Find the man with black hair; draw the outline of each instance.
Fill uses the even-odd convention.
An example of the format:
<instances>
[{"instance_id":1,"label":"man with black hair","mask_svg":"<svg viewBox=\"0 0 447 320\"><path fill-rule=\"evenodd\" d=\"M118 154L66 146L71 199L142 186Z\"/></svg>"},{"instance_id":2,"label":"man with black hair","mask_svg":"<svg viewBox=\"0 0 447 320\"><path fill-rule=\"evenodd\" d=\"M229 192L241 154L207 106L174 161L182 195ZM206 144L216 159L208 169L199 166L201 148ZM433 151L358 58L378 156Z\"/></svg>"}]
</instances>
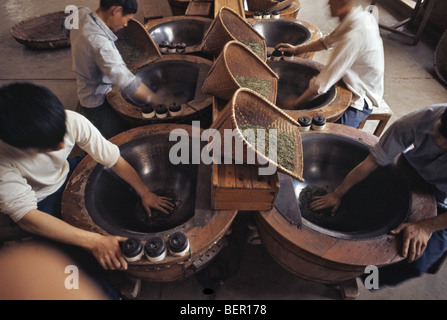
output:
<instances>
[{"instance_id":1,"label":"man with black hair","mask_svg":"<svg viewBox=\"0 0 447 320\"><path fill-rule=\"evenodd\" d=\"M372 14L366 11L354 0L329 0L328 3L330 8L331 16L339 18L340 24L329 35L307 44L294 46L286 43L277 44L276 49L297 54L308 52L315 52L333 49L328 62L318 75L311 80L307 89L302 95L295 100L286 102L282 107L286 109L298 109L329 91L331 87L341 80L353 94L351 104L342 116L337 122L346 125L357 128L370 114L374 107L378 107L382 101L384 86L384 54L383 45L377 22Z\"/></svg>"},{"instance_id":2,"label":"man with black hair","mask_svg":"<svg viewBox=\"0 0 447 320\"><path fill-rule=\"evenodd\" d=\"M347 175L341 184L336 188L334 192L322 197L318 197L310 206L310 210L320 210L333 207L332 211L335 215L342 198L353 186L363 180L379 166L385 166L394 162L397 156L401 155L419 174L431 187L436 198L438 206L438 215L432 218L410 223L403 223L390 233L395 234L403 233L402 257L408 258L406 262L382 268L380 274L381 285L395 285L405 280L419 276L426 272L447 253L447 197L447 103L420 109L403 117L392 124L380 139L378 143L370 149L370 155Z\"/></svg>"},{"instance_id":3,"label":"man with black hair","mask_svg":"<svg viewBox=\"0 0 447 320\"><path fill-rule=\"evenodd\" d=\"M109 104L106 99L106 95L115 87L119 89L125 97L132 98L143 103L161 103L153 92L137 77L128 69L115 44L117 37L114 33L127 26L128 22L138 10L137 0L101 0L99 8L94 12L86 7L79 8L79 29L72 29L70 35L73 69L77 77L78 95L79 100L78 111L86 116L98 129L108 139L128 128L124 121Z\"/></svg>"},{"instance_id":4,"label":"man with black hair","mask_svg":"<svg viewBox=\"0 0 447 320\"><path fill-rule=\"evenodd\" d=\"M25 231L62 243L83 248L92 254L104 269L123 270L128 267L118 244L126 239L116 236L105 236L75 228L60 219L60 203L63 190L69 176L81 159L67 159L76 144L99 163L109 168L130 185L140 197L149 215L152 207L167 214L173 206L168 198L158 196L149 191L133 168L121 157L119 148L104 138L96 128L83 116L75 112L65 109L56 96L46 88L26 83L21 84L13 84L0 88L0 212L7 215Z\"/></svg>"}]
</instances>

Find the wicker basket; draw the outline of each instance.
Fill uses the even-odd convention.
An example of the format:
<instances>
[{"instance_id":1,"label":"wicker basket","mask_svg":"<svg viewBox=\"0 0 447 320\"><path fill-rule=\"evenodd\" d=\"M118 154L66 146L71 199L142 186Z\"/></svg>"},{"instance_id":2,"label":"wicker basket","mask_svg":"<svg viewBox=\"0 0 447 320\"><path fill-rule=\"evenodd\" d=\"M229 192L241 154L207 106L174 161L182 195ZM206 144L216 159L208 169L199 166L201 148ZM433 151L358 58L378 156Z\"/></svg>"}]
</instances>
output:
<instances>
[{"instance_id":1,"label":"wicker basket","mask_svg":"<svg viewBox=\"0 0 447 320\"><path fill-rule=\"evenodd\" d=\"M443 83L447 85L447 30L442 36L436 48L434 56L434 66L437 74L440 79Z\"/></svg>"},{"instance_id":2,"label":"wicker basket","mask_svg":"<svg viewBox=\"0 0 447 320\"><path fill-rule=\"evenodd\" d=\"M293 1L294 0L247 0L248 7L250 11L269 11L282 10L291 5Z\"/></svg>"},{"instance_id":3,"label":"wicker basket","mask_svg":"<svg viewBox=\"0 0 447 320\"><path fill-rule=\"evenodd\" d=\"M128 23L127 27L117 32L116 35L119 39L115 43L123 58L128 68L133 71L149 63L161 58L161 54L158 48L143 25L135 19L131 19ZM133 52L132 56L127 55L129 52Z\"/></svg>"},{"instance_id":4,"label":"wicker basket","mask_svg":"<svg viewBox=\"0 0 447 320\"><path fill-rule=\"evenodd\" d=\"M32 48L43 49L50 49L66 47L70 47L69 31L64 24L66 17L70 14L67 14L63 11L58 11L30 18L20 22L11 28L11 34L16 40L18 42Z\"/></svg>"},{"instance_id":5,"label":"wicker basket","mask_svg":"<svg viewBox=\"0 0 447 320\"><path fill-rule=\"evenodd\" d=\"M222 52L215 61L202 87L203 92L228 101L231 100L234 94L242 86L236 81L235 76L251 77L271 81L271 88L268 100L273 103L276 103L278 81L279 77L271 68L244 45L237 41L231 41L225 45Z\"/></svg>"},{"instance_id":6,"label":"wicker basket","mask_svg":"<svg viewBox=\"0 0 447 320\"><path fill-rule=\"evenodd\" d=\"M253 42L259 45L262 51L260 57L263 61L267 61L267 50L264 37L255 30L252 25L247 22L238 14L233 10L227 7L222 7L217 16L214 20L204 37L202 44L202 52L212 55L216 57L220 54L224 47L228 42L233 40Z\"/></svg>"},{"instance_id":7,"label":"wicker basket","mask_svg":"<svg viewBox=\"0 0 447 320\"><path fill-rule=\"evenodd\" d=\"M278 171L282 172L302 182L304 181L303 176L303 155L302 142L298 123L274 105L250 89L242 88L235 93L232 100L228 104L211 127L219 131L222 138L225 137L225 130L230 130L235 133L235 139L243 143L243 148L242 152L236 148L237 142L232 145L231 152L224 147L225 143L221 143L221 148L223 157L235 159L237 164L239 162L263 166L267 161L270 165L274 165ZM246 139L239 128L243 125L258 126L278 130L278 132L286 133L296 141L294 150L289 156L294 165L294 168L286 168L270 159L251 145ZM254 158L250 156L254 151L256 155ZM254 160L254 164L250 162ZM236 129L240 130L234 131Z\"/></svg>"}]
</instances>

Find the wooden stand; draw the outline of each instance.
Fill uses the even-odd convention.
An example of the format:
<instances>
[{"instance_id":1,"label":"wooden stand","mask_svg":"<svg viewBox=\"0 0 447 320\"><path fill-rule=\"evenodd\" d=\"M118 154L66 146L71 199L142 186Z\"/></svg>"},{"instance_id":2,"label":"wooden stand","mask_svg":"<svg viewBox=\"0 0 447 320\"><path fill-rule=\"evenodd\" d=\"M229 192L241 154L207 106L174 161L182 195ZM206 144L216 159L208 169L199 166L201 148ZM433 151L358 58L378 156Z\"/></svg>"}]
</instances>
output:
<instances>
[{"instance_id":1,"label":"wooden stand","mask_svg":"<svg viewBox=\"0 0 447 320\"><path fill-rule=\"evenodd\" d=\"M368 116L368 118L361 123L359 127L359 129L363 129L367 121L371 120L375 120L379 121L379 122L373 134L379 137L380 137L383 132L385 129L392 115L392 111L385 101L382 101L381 105L378 108L374 108L372 113Z\"/></svg>"},{"instance_id":2,"label":"wooden stand","mask_svg":"<svg viewBox=\"0 0 447 320\"><path fill-rule=\"evenodd\" d=\"M245 210L258 211L271 210L279 190L279 181L277 175L267 176L263 176L259 175L257 166L253 165L242 164L238 165L234 164L220 164L212 166L212 188L211 192L212 208L216 210ZM217 118L227 104L228 102L214 97L213 108L213 123Z\"/></svg>"},{"instance_id":3,"label":"wooden stand","mask_svg":"<svg viewBox=\"0 0 447 320\"><path fill-rule=\"evenodd\" d=\"M413 40L413 45L416 45L418 43L426 25L437 0L417 0L417 2L412 13L410 17L392 26L387 26L380 24L379 25L380 28L397 34L406 38ZM414 34L398 30L401 27L407 25L413 25L417 18L419 17L424 6L426 7L420 24L416 33ZM370 5L374 6L379 0L372 0Z\"/></svg>"},{"instance_id":4,"label":"wooden stand","mask_svg":"<svg viewBox=\"0 0 447 320\"><path fill-rule=\"evenodd\" d=\"M301 8L301 4L299 0L295 0L290 6L280 11L280 14L281 18L290 18L294 19L297 18L298 15ZM245 15L248 17L252 17L254 16L254 12L252 11L245 11Z\"/></svg>"}]
</instances>

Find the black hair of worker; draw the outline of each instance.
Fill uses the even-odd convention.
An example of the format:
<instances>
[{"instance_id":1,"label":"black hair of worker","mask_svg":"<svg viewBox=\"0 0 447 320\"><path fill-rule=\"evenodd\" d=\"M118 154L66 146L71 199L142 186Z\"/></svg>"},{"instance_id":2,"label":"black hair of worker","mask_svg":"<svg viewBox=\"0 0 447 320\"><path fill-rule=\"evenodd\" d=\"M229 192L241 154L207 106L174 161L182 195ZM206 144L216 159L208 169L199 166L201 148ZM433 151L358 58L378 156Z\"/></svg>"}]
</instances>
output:
<instances>
[{"instance_id":1,"label":"black hair of worker","mask_svg":"<svg viewBox=\"0 0 447 320\"><path fill-rule=\"evenodd\" d=\"M442 115L441 118L441 125L439 127L439 131L443 137L447 139L447 108Z\"/></svg>"},{"instance_id":2,"label":"black hair of worker","mask_svg":"<svg viewBox=\"0 0 447 320\"><path fill-rule=\"evenodd\" d=\"M64 106L56 96L47 88L29 83L15 83L4 86L0 89L0 140L14 147L22 149L36 148L39 149L55 149L64 139L66 132L66 115Z\"/></svg>"},{"instance_id":3,"label":"black hair of worker","mask_svg":"<svg viewBox=\"0 0 447 320\"><path fill-rule=\"evenodd\" d=\"M123 14L125 15L132 14L136 14L138 10L138 4L137 0L100 0L100 7L105 10L107 10L112 7L115 6L119 6L123 8Z\"/></svg>"}]
</instances>

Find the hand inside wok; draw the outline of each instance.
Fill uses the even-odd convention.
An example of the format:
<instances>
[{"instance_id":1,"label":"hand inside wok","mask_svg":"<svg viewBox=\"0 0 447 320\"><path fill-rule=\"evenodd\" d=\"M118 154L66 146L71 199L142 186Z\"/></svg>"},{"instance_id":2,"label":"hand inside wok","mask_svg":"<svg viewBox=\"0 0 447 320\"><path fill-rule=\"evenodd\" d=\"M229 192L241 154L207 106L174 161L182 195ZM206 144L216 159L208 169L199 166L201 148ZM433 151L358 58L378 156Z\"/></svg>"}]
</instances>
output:
<instances>
[{"instance_id":1,"label":"hand inside wok","mask_svg":"<svg viewBox=\"0 0 447 320\"><path fill-rule=\"evenodd\" d=\"M338 209L341 203L341 197L340 197L335 193L330 193L323 196L317 196L309 205L309 209L313 211L320 211L325 209L332 208L331 213L333 216Z\"/></svg>"},{"instance_id":2,"label":"hand inside wok","mask_svg":"<svg viewBox=\"0 0 447 320\"><path fill-rule=\"evenodd\" d=\"M166 214L170 214L169 210L171 213L174 208L174 205L171 198L159 196L149 191L148 190L141 198L142 203L150 218L152 214L151 208L158 210Z\"/></svg>"}]
</instances>

